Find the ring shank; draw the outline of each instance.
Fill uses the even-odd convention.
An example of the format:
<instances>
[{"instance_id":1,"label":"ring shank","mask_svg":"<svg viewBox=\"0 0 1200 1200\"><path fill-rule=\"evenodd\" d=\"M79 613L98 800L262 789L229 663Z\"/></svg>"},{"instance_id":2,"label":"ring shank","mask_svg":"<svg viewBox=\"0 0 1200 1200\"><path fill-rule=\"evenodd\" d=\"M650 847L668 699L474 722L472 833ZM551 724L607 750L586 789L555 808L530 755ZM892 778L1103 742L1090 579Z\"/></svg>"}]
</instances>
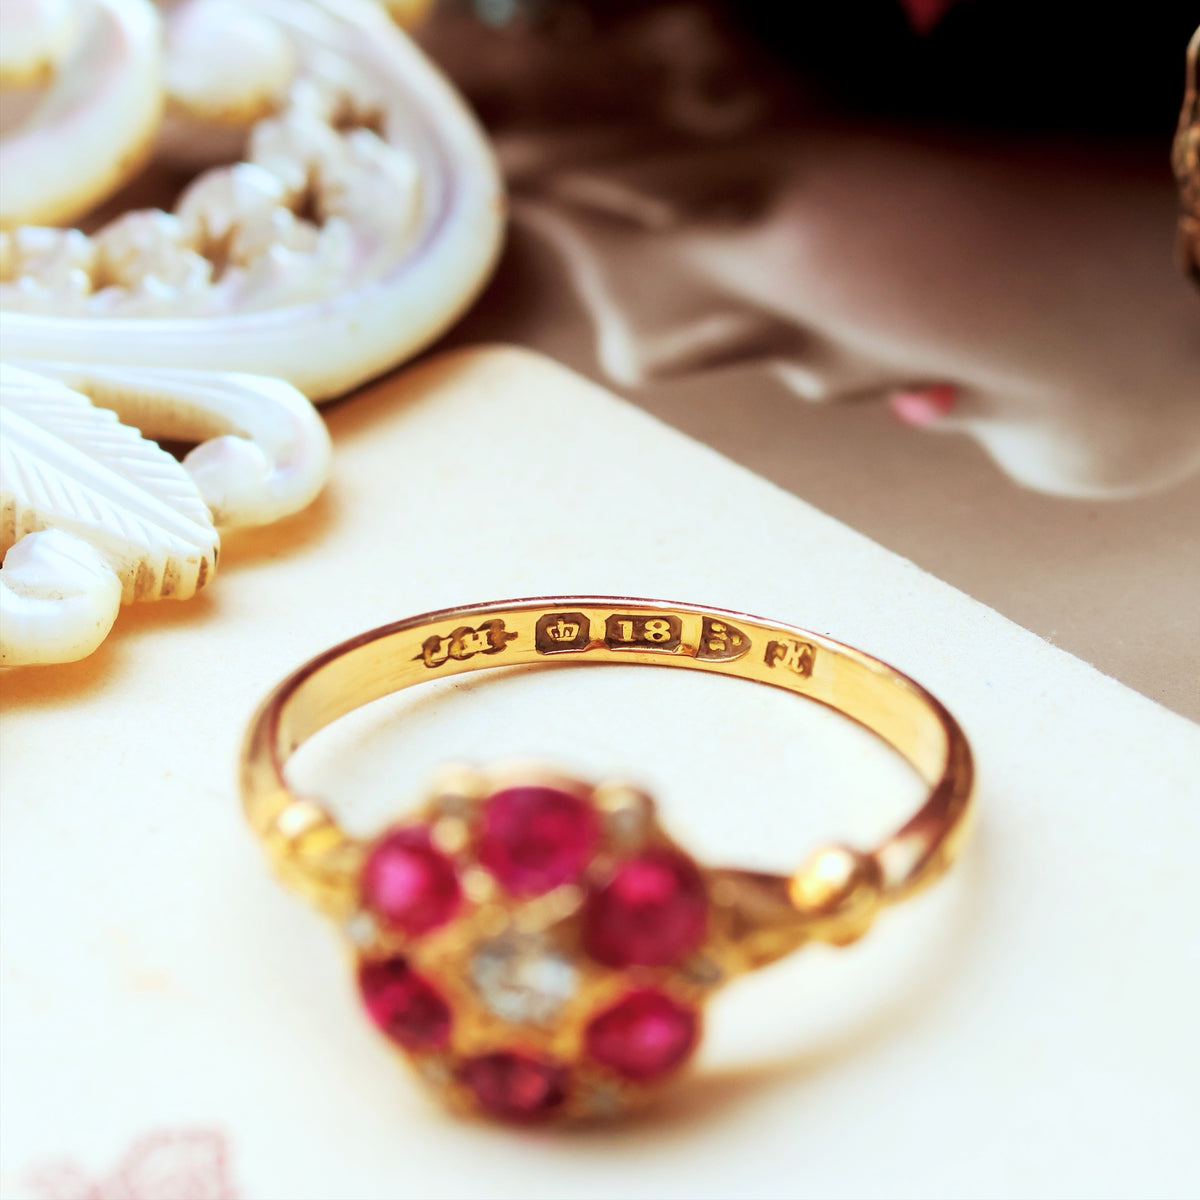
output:
<instances>
[{"instance_id":1,"label":"ring shank","mask_svg":"<svg viewBox=\"0 0 1200 1200\"><path fill-rule=\"evenodd\" d=\"M733 612L683 604L609 597L523 599L445 610L372 630L329 650L302 666L270 694L253 719L242 751L242 792L247 815L285 875L310 892L321 891L320 862L349 840L322 806L290 793L283 769L297 746L332 721L373 700L421 682L482 669L539 663L550 665L618 664L684 668L732 676L777 687L835 709L872 731L904 757L931 790L915 815L872 852L880 868L883 898L898 901L939 876L952 859L965 830L974 776L969 746L956 721L932 695L908 677L864 653L811 632Z\"/></svg>"}]
</instances>

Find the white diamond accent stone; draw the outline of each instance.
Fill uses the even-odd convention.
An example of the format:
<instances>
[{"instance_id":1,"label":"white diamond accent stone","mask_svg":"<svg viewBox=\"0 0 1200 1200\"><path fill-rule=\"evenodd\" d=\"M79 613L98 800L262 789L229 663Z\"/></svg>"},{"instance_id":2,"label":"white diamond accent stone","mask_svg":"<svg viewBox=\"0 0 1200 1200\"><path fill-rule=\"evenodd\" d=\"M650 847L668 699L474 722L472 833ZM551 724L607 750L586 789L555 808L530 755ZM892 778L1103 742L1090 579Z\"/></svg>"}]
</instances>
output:
<instances>
[{"instance_id":1,"label":"white diamond accent stone","mask_svg":"<svg viewBox=\"0 0 1200 1200\"><path fill-rule=\"evenodd\" d=\"M372 945L376 939L379 932L377 924L371 914L359 910L346 921L345 928L346 935L357 947L366 948Z\"/></svg>"},{"instance_id":2,"label":"white diamond accent stone","mask_svg":"<svg viewBox=\"0 0 1200 1200\"><path fill-rule=\"evenodd\" d=\"M470 967L471 979L483 1003L493 1014L509 1022L539 1025L551 1024L565 1003L575 992L578 982L578 972L566 955L551 944L544 935L510 931L479 944L471 960Z\"/></svg>"}]
</instances>

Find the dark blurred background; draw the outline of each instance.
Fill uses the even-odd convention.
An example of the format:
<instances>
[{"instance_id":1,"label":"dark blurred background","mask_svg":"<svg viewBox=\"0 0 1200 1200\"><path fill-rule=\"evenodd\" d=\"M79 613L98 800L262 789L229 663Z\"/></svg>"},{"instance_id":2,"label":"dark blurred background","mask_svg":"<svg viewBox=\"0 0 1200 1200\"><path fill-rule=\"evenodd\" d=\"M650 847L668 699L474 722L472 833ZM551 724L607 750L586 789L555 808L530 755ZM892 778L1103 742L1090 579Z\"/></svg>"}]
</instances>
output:
<instances>
[{"instance_id":1,"label":"dark blurred background","mask_svg":"<svg viewBox=\"0 0 1200 1200\"><path fill-rule=\"evenodd\" d=\"M1114 5L1048 0L954 0L947 4L915 2L906 10L899 0L861 0L795 5L752 0L724 6L728 13L781 61L817 81L840 103L907 116L920 116L1024 130L1171 134L1182 97L1184 53L1200 18L1197 0Z\"/></svg>"},{"instance_id":2,"label":"dark blurred background","mask_svg":"<svg viewBox=\"0 0 1200 1200\"><path fill-rule=\"evenodd\" d=\"M1184 56L1189 37L1200 21L1200 4L1193 0L1155 0L1130 6L1105 6L1071 0L832 0L821 3L788 3L777 0L716 0L707 6L714 19L751 46L805 90L809 104L818 93L839 110L1024 131L1169 135L1177 120L1182 93ZM521 27L559 43L565 55L583 54L596 33L606 40L670 4L636 0L442 0L441 14L468 15L495 29ZM612 79L613 85L637 83L626 75Z\"/></svg>"}]
</instances>

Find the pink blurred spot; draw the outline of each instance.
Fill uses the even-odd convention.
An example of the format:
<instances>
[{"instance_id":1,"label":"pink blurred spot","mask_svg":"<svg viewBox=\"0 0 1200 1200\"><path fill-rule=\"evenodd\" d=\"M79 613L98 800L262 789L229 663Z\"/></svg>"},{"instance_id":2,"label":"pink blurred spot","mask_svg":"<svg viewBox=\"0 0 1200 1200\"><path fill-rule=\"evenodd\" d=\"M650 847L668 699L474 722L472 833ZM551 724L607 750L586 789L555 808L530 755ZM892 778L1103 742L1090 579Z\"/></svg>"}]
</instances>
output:
<instances>
[{"instance_id":1,"label":"pink blurred spot","mask_svg":"<svg viewBox=\"0 0 1200 1200\"><path fill-rule=\"evenodd\" d=\"M928 34L939 22L956 0L899 0L913 30L920 35Z\"/></svg>"},{"instance_id":2,"label":"pink blurred spot","mask_svg":"<svg viewBox=\"0 0 1200 1200\"><path fill-rule=\"evenodd\" d=\"M133 1145L113 1172L106 1176L92 1177L72 1159L64 1159L45 1165L31 1173L30 1183L41 1200L209 1200L237 1200L237 1190L231 1179L226 1139L220 1133L208 1130L168 1130L145 1135Z\"/></svg>"},{"instance_id":3,"label":"pink blurred spot","mask_svg":"<svg viewBox=\"0 0 1200 1200\"><path fill-rule=\"evenodd\" d=\"M959 395L957 387L950 384L936 384L925 387L907 389L891 393L888 401L892 412L898 418L908 424L919 427L930 426L951 412L955 406Z\"/></svg>"}]
</instances>

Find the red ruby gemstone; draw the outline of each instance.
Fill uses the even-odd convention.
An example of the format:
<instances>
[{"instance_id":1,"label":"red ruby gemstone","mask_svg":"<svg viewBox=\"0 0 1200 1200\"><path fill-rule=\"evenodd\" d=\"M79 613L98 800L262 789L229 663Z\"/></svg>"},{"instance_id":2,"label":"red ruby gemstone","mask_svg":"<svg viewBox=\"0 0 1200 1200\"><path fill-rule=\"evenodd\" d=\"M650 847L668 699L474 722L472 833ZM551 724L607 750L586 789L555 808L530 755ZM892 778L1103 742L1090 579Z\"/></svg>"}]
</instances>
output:
<instances>
[{"instance_id":1,"label":"red ruby gemstone","mask_svg":"<svg viewBox=\"0 0 1200 1200\"><path fill-rule=\"evenodd\" d=\"M703 880L694 862L676 851L654 849L621 864L606 885L590 894L585 908L583 934L585 949L597 961L616 968L633 965L662 966L673 964L701 943L705 935L707 920L707 898Z\"/></svg>"},{"instance_id":2,"label":"red ruby gemstone","mask_svg":"<svg viewBox=\"0 0 1200 1200\"><path fill-rule=\"evenodd\" d=\"M662 993L651 989L632 993L593 1019L586 1030L586 1051L595 1060L631 1080L644 1081L659 1077L673 1070L685 1061L697 1044L698 1020L695 1013Z\"/></svg>"},{"instance_id":3,"label":"red ruby gemstone","mask_svg":"<svg viewBox=\"0 0 1200 1200\"><path fill-rule=\"evenodd\" d=\"M448 1043L452 1016L448 1004L430 983L411 969L401 956L387 959L359 963L358 982L363 1001L372 1022L392 1040L410 1050L441 1048Z\"/></svg>"},{"instance_id":4,"label":"red ruby gemstone","mask_svg":"<svg viewBox=\"0 0 1200 1200\"><path fill-rule=\"evenodd\" d=\"M566 1073L564 1069L551 1063L513 1052L498 1052L469 1059L461 1068L460 1077L472 1089L481 1108L490 1115L505 1120L520 1122L536 1121L551 1116L564 1100Z\"/></svg>"},{"instance_id":5,"label":"red ruby gemstone","mask_svg":"<svg viewBox=\"0 0 1200 1200\"><path fill-rule=\"evenodd\" d=\"M510 894L525 896L539 895L579 878L591 857L600 833L596 814L586 801L565 791L543 785L508 788L492 795L484 805L480 860Z\"/></svg>"},{"instance_id":6,"label":"red ruby gemstone","mask_svg":"<svg viewBox=\"0 0 1200 1200\"><path fill-rule=\"evenodd\" d=\"M391 831L378 841L367 858L361 878L361 892L364 905L384 923L413 935L420 935L443 924L455 914L461 902L461 894L454 866L450 859L432 845L428 831L420 826Z\"/></svg>"}]
</instances>

